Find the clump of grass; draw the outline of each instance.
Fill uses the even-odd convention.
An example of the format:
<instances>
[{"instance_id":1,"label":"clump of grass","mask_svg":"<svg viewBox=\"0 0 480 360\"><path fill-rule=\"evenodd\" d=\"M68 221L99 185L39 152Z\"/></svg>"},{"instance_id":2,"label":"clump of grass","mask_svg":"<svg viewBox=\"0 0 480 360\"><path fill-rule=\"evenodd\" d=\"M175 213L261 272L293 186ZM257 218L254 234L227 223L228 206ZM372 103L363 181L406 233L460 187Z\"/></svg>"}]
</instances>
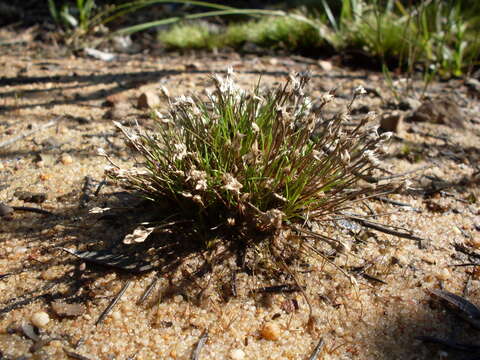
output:
<instances>
[{"instance_id":1,"label":"clump of grass","mask_svg":"<svg viewBox=\"0 0 480 360\"><path fill-rule=\"evenodd\" d=\"M234 81L234 73L229 69L225 78L214 74L215 91L206 94L204 100L199 96L170 99L170 109L167 115L157 114L157 131L147 132L139 128L128 128L116 123L124 134L128 144L139 156L139 166L123 170L112 161L106 172L109 177L125 188L135 190L151 201L162 203L167 199L186 216L196 219L196 225L206 232L223 227L228 234L243 234L230 237L244 248L267 248L283 260L308 248L300 236L295 242L285 233L292 231L303 231L305 223L329 217L349 208L359 199L385 190L390 185L358 188L356 182L370 174L379 163L379 146L390 137L388 133L379 135L372 123L372 115L367 116L353 128L345 126L351 104L343 111L330 118L319 116L320 110L335 98L329 92L319 99L318 109L312 112L312 100L304 94L309 78L309 74L293 75L282 85L277 88L262 91L258 84L251 92L240 89ZM321 237L329 246L342 247L338 241ZM213 246L207 236L202 246ZM356 89L354 98L362 93L362 89Z\"/></svg>"},{"instance_id":2,"label":"clump of grass","mask_svg":"<svg viewBox=\"0 0 480 360\"><path fill-rule=\"evenodd\" d=\"M225 47L240 48L245 42L251 42L259 46L276 49L281 48L292 51L305 50L311 52L351 51L364 54L372 59L372 63L394 66L412 73L419 65L428 77L432 72L443 77L460 76L478 64L480 41L478 35L479 26L478 7L476 3L464 3L456 1L428 0L419 2L415 5L404 6L401 1L369 2L362 0L344 0L337 2L322 0L320 10L299 11L287 13L271 11L262 12L263 17L242 23L229 23L224 32L210 31L206 26L187 23L159 32L159 39L172 48L220 48ZM193 35L190 44L184 41L185 37L181 32L191 33L195 27L201 36ZM251 15L255 15L255 11L250 9Z\"/></svg>"},{"instance_id":3,"label":"clump of grass","mask_svg":"<svg viewBox=\"0 0 480 360\"><path fill-rule=\"evenodd\" d=\"M246 43L253 43L261 47L274 49L304 50L319 46L323 42L317 29L308 23L288 16L265 16L256 20L229 24L224 31L219 31L203 22L189 22L174 25L167 30L159 32L158 37L159 41L167 47L175 49L223 48L228 47L235 48L239 48Z\"/></svg>"},{"instance_id":4,"label":"clump of grass","mask_svg":"<svg viewBox=\"0 0 480 360\"><path fill-rule=\"evenodd\" d=\"M159 39L167 48L191 49L212 48L211 42L211 32L208 26L203 23L191 23L187 24L175 24L167 31L159 33Z\"/></svg>"},{"instance_id":5,"label":"clump of grass","mask_svg":"<svg viewBox=\"0 0 480 360\"><path fill-rule=\"evenodd\" d=\"M236 47L247 42L251 42L263 47L274 48L283 48L293 50L298 50L307 49L313 47L319 47L323 41L320 37L320 35L316 28L306 22L291 17L285 16L277 17L264 17L258 20L229 25L224 35L218 37L219 43L227 46Z\"/></svg>"},{"instance_id":6,"label":"clump of grass","mask_svg":"<svg viewBox=\"0 0 480 360\"><path fill-rule=\"evenodd\" d=\"M361 50L384 63L395 63L400 67L411 72L415 66L420 65L426 73L434 71L444 77L455 76L460 76L474 64L478 62L479 52L478 29L478 5L474 3L464 3L457 1L427 0L406 7L399 1L390 0L385 2L367 2L363 0L342 0L341 9L335 17L326 0L322 2L330 24L334 31L329 37L331 43L337 49L347 49Z\"/></svg>"}]
</instances>

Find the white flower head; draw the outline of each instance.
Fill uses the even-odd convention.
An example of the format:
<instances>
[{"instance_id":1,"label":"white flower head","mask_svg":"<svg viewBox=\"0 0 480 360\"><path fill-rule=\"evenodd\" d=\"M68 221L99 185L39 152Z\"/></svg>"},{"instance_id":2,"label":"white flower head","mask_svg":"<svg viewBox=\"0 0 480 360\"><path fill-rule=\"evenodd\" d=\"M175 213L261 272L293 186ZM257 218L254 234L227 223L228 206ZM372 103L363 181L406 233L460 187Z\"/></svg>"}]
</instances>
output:
<instances>
[{"instance_id":1,"label":"white flower head","mask_svg":"<svg viewBox=\"0 0 480 360\"><path fill-rule=\"evenodd\" d=\"M310 97L306 96L303 100L304 111L309 112L311 110L313 103L312 99Z\"/></svg>"},{"instance_id":2,"label":"white flower head","mask_svg":"<svg viewBox=\"0 0 480 360\"><path fill-rule=\"evenodd\" d=\"M105 150L101 147L100 147L98 148L97 149L97 155L106 157L108 156Z\"/></svg>"},{"instance_id":3,"label":"white flower head","mask_svg":"<svg viewBox=\"0 0 480 360\"><path fill-rule=\"evenodd\" d=\"M386 141L390 139L392 137L393 133L391 132L385 132L380 135L381 142L382 141Z\"/></svg>"},{"instance_id":4,"label":"white flower head","mask_svg":"<svg viewBox=\"0 0 480 360\"><path fill-rule=\"evenodd\" d=\"M253 132L258 133L260 130L259 126L254 122L251 123L253 124L251 124Z\"/></svg>"},{"instance_id":5,"label":"white flower head","mask_svg":"<svg viewBox=\"0 0 480 360\"><path fill-rule=\"evenodd\" d=\"M108 208L93 207L95 208L92 208L88 211L90 215L91 214L101 214L110 210L110 208L106 207Z\"/></svg>"},{"instance_id":6,"label":"white flower head","mask_svg":"<svg viewBox=\"0 0 480 360\"><path fill-rule=\"evenodd\" d=\"M281 211L277 209L271 209L266 212L261 214L259 218L261 227L268 229L268 228L279 229L281 228L283 220L285 216L285 214Z\"/></svg>"},{"instance_id":7,"label":"white flower head","mask_svg":"<svg viewBox=\"0 0 480 360\"><path fill-rule=\"evenodd\" d=\"M124 244L139 243L144 242L149 235L155 230L155 227L149 227L147 228L142 225L138 227L130 234L126 235L123 241Z\"/></svg>"},{"instance_id":8,"label":"white flower head","mask_svg":"<svg viewBox=\"0 0 480 360\"><path fill-rule=\"evenodd\" d=\"M241 190L243 186L234 176L229 173L225 173L222 178L224 185L222 188L228 191L230 191L240 195L240 190Z\"/></svg>"},{"instance_id":9,"label":"white flower head","mask_svg":"<svg viewBox=\"0 0 480 360\"><path fill-rule=\"evenodd\" d=\"M380 161L377 157L374 151L370 150L365 150L363 153L363 155L368 162L375 167L380 165Z\"/></svg>"},{"instance_id":10,"label":"white flower head","mask_svg":"<svg viewBox=\"0 0 480 360\"><path fill-rule=\"evenodd\" d=\"M341 161L346 165L348 165L349 164L351 159L350 156L349 152L346 150L345 150L341 153L340 158L341 156Z\"/></svg>"},{"instance_id":11,"label":"white flower head","mask_svg":"<svg viewBox=\"0 0 480 360\"><path fill-rule=\"evenodd\" d=\"M206 180L204 179L200 180L198 180L195 186L195 190L199 191L203 191L207 190L208 186L208 184Z\"/></svg>"},{"instance_id":12,"label":"white flower head","mask_svg":"<svg viewBox=\"0 0 480 360\"><path fill-rule=\"evenodd\" d=\"M162 94L164 97L169 98L170 96L168 89L163 85L161 85L160 89Z\"/></svg>"},{"instance_id":13,"label":"white flower head","mask_svg":"<svg viewBox=\"0 0 480 360\"><path fill-rule=\"evenodd\" d=\"M192 197L192 200L196 203L201 206L204 206L203 200L202 200L201 196L197 194Z\"/></svg>"},{"instance_id":14,"label":"white flower head","mask_svg":"<svg viewBox=\"0 0 480 360\"><path fill-rule=\"evenodd\" d=\"M326 104L330 102L334 99L334 95L330 93L326 93L321 95L320 100L323 104Z\"/></svg>"},{"instance_id":15,"label":"white flower head","mask_svg":"<svg viewBox=\"0 0 480 360\"><path fill-rule=\"evenodd\" d=\"M139 136L137 132L128 128L124 126L120 123L116 121L113 121L114 125L122 131L129 141L133 143L138 140Z\"/></svg>"},{"instance_id":16,"label":"white flower head","mask_svg":"<svg viewBox=\"0 0 480 360\"><path fill-rule=\"evenodd\" d=\"M379 127L379 125L376 125L369 128L368 138L371 140L377 140L379 137L378 131Z\"/></svg>"},{"instance_id":17,"label":"white flower head","mask_svg":"<svg viewBox=\"0 0 480 360\"><path fill-rule=\"evenodd\" d=\"M168 116L163 114L156 109L155 108L154 113L155 117L159 120L160 120L160 122L164 124L168 124L173 122L171 118L171 117Z\"/></svg>"},{"instance_id":18,"label":"white flower head","mask_svg":"<svg viewBox=\"0 0 480 360\"><path fill-rule=\"evenodd\" d=\"M366 118L367 122L370 122L376 119L377 117L377 113L374 111L370 111L366 114Z\"/></svg>"},{"instance_id":19,"label":"white flower head","mask_svg":"<svg viewBox=\"0 0 480 360\"><path fill-rule=\"evenodd\" d=\"M173 145L174 149L173 159L174 161L179 160L183 160L188 154L186 145L183 143L178 143Z\"/></svg>"},{"instance_id":20,"label":"white flower head","mask_svg":"<svg viewBox=\"0 0 480 360\"><path fill-rule=\"evenodd\" d=\"M360 85L354 89L354 94L357 95L362 95L367 94L367 92L363 86L361 85Z\"/></svg>"},{"instance_id":21,"label":"white flower head","mask_svg":"<svg viewBox=\"0 0 480 360\"><path fill-rule=\"evenodd\" d=\"M190 105L195 105L195 103L193 99L189 96L182 95L180 96L175 98L173 104L173 106Z\"/></svg>"}]
</instances>

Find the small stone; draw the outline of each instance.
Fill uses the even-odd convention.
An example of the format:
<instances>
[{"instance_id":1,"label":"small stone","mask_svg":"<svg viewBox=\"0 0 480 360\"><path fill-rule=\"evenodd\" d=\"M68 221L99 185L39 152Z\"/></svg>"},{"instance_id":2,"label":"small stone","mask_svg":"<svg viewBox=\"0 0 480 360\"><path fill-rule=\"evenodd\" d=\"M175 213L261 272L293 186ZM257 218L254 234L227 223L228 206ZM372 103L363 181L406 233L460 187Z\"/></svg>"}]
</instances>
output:
<instances>
[{"instance_id":1,"label":"small stone","mask_svg":"<svg viewBox=\"0 0 480 360\"><path fill-rule=\"evenodd\" d=\"M49 316L46 312L42 311L41 311L34 313L31 318L31 321L33 325L39 328L43 328L48 324L50 320Z\"/></svg>"},{"instance_id":2,"label":"small stone","mask_svg":"<svg viewBox=\"0 0 480 360\"><path fill-rule=\"evenodd\" d=\"M328 61L320 60L318 62L319 67L324 71L328 72L332 70L333 68L332 63Z\"/></svg>"},{"instance_id":3,"label":"small stone","mask_svg":"<svg viewBox=\"0 0 480 360\"><path fill-rule=\"evenodd\" d=\"M245 352L240 349L232 349L230 352L230 358L233 360L243 360L245 357Z\"/></svg>"},{"instance_id":4,"label":"small stone","mask_svg":"<svg viewBox=\"0 0 480 360\"><path fill-rule=\"evenodd\" d=\"M104 105L107 106L112 107L118 104L126 101L127 97L126 93L116 93L108 96L105 99Z\"/></svg>"},{"instance_id":5,"label":"small stone","mask_svg":"<svg viewBox=\"0 0 480 360\"><path fill-rule=\"evenodd\" d=\"M408 118L409 121L418 122L427 122L439 124L443 124L458 128L465 128L465 120L460 108L454 100L444 97L440 97L433 100L425 100L419 108L412 112L412 113Z\"/></svg>"},{"instance_id":6,"label":"small stone","mask_svg":"<svg viewBox=\"0 0 480 360\"><path fill-rule=\"evenodd\" d=\"M480 239L479 237L475 237L469 240L469 245L474 248L476 249L480 249Z\"/></svg>"},{"instance_id":7,"label":"small stone","mask_svg":"<svg viewBox=\"0 0 480 360\"><path fill-rule=\"evenodd\" d=\"M128 103L124 102L119 102L114 104L112 108L105 112L105 113L103 117L106 119L118 120L122 120L124 118L129 114L130 110L130 106Z\"/></svg>"},{"instance_id":8,"label":"small stone","mask_svg":"<svg viewBox=\"0 0 480 360\"><path fill-rule=\"evenodd\" d=\"M12 213L14 210L13 208L5 204L0 202L0 217L6 216Z\"/></svg>"},{"instance_id":9,"label":"small stone","mask_svg":"<svg viewBox=\"0 0 480 360\"><path fill-rule=\"evenodd\" d=\"M185 69L189 71L196 71L201 69L202 68L202 64L199 62L194 62L185 65Z\"/></svg>"},{"instance_id":10,"label":"small stone","mask_svg":"<svg viewBox=\"0 0 480 360\"><path fill-rule=\"evenodd\" d=\"M470 95L473 97L480 97L480 81L474 78L469 78L465 80L465 86L467 87L469 95Z\"/></svg>"},{"instance_id":11,"label":"small stone","mask_svg":"<svg viewBox=\"0 0 480 360\"><path fill-rule=\"evenodd\" d=\"M36 203L41 203L45 202L47 198L47 194L43 193L34 193L34 192L18 190L14 194L14 196L21 200L25 202Z\"/></svg>"},{"instance_id":12,"label":"small stone","mask_svg":"<svg viewBox=\"0 0 480 360\"><path fill-rule=\"evenodd\" d=\"M388 112L382 115L380 119L380 128L382 132L393 132L397 134L401 134L403 131L403 115L398 111L394 111L392 112Z\"/></svg>"},{"instance_id":13,"label":"small stone","mask_svg":"<svg viewBox=\"0 0 480 360\"><path fill-rule=\"evenodd\" d=\"M270 58L268 61L269 64L273 66L279 65L278 64L278 59L276 58Z\"/></svg>"},{"instance_id":14,"label":"small stone","mask_svg":"<svg viewBox=\"0 0 480 360\"><path fill-rule=\"evenodd\" d=\"M159 96L155 93L148 91L143 93L139 96L137 103L137 107L140 109L151 109L159 106L160 104L160 100Z\"/></svg>"},{"instance_id":15,"label":"small stone","mask_svg":"<svg viewBox=\"0 0 480 360\"><path fill-rule=\"evenodd\" d=\"M83 305L79 304L70 304L60 301L56 301L52 303L51 304L52 310L60 317L76 317L81 315L85 312L85 308Z\"/></svg>"},{"instance_id":16,"label":"small stone","mask_svg":"<svg viewBox=\"0 0 480 360\"><path fill-rule=\"evenodd\" d=\"M60 158L60 162L65 165L69 165L73 163L73 159L71 155L67 154L62 154Z\"/></svg>"},{"instance_id":17,"label":"small stone","mask_svg":"<svg viewBox=\"0 0 480 360\"><path fill-rule=\"evenodd\" d=\"M262 337L263 338L267 340L273 341L277 341L280 337L280 330L279 326L275 323L270 322L265 324L262 328L260 333Z\"/></svg>"},{"instance_id":18,"label":"small stone","mask_svg":"<svg viewBox=\"0 0 480 360\"><path fill-rule=\"evenodd\" d=\"M408 109L405 110L411 110L415 111L417 109L422 105L421 101L411 97L406 97L403 101L408 105Z\"/></svg>"},{"instance_id":19,"label":"small stone","mask_svg":"<svg viewBox=\"0 0 480 360\"><path fill-rule=\"evenodd\" d=\"M447 268L443 268L443 269L439 271L436 275L436 277L438 280L442 280L444 281L450 278L450 272Z\"/></svg>"}]
</instances>

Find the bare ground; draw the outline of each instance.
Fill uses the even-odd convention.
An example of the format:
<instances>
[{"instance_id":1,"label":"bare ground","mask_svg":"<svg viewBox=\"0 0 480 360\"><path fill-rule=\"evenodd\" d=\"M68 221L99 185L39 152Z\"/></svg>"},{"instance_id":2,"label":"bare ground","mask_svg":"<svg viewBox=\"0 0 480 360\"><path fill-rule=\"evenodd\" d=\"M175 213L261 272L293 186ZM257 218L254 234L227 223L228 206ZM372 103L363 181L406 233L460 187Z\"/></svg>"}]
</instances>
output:
<instances>
[{"instance_id":1,"label":"bare ground","mask_svg":"<svg viewBox=\"0 0 480 360\"><path fill-rule=\"evenodd\" d=\"M254 86L260 74L265 84L283 81L289 72L309 69L313 73L312 96L335 87L341 101L346 102L356 86L362 85L371 91L354 106L358 115L370 110L385 113L393 96L379 74L338 68L326 71L311 60L299 58L227 55L181 56L120 55L114 62L105 62L84 56L60 56L62 50L29 42L5 48L0 58L0 144L23 134L31 134L0 148L0 202L16 207L14 212L0 219L0 348L3 358L62 359L82 355L89 359L190 359L201 336L208 328L208 338L201 352L200 359L235 359L233 350L242 350L246 359L307 359L320 339L324 340L322 359L462 359L473 354L422 343L417 336L432 336L455 342L474 342L479 333L444 308L428 291L438 287L463 296L475 304L480 293L480 273L471 252L480 254L479 176L480 145L479 104L459 79L431 85L428 95L452 98L463 110L464 130L448 119L446 124L412 122L404 124L404 130L388 147L385 168L393 174L419 169L409 175L413 190L388 197L411 207L372 200L356 209L357 214L374 215L374 221L411 230L424 240L420 242L367 229L337 231L336 235L351 243L352 254L336 256L335 263L356 276L356 285L336 269L316 259L308 259L301 281L306 287L316 321L308 323L309 309L301 293L248 294L250 290L271 284L261 277L239 273L236 278L237 296L224 296L223 291L231 282L220 274L195 277L187 273L162 275L152 295L140 305L136 303L155 276L155 272L140 273L91 266L60 249L114 249L128 230L129 217L104 219L87 214L90 208L122 201L126 204L134 200L111 194L119 190L106 185L95 195L106 161L95 153L98 147L106 149L119 164L133 162L111 120L151 125L147 111L136 109L137 97L144 91L158 91L163 84L174 95L199 92L212 85L207 74L223 71L232 64L242 85ZM23 328L37 311L46 311L51 319L39 334L44 342L30 339ZM69 316L55 314L54 302L81 304L79 313ZM95 325L103 310L128 281L126 292L101 324ZM260 330L267 324L275 324L277 340L265 339ZM55 215L32 213L23 207L41 208ZM118 104L114 111L105 101L113 98ZM31 199L20 191L46 195ZM325 233L339 225L325 224ZM1 34L12 39L13 33Z\"/></svg>"}]
</instances>

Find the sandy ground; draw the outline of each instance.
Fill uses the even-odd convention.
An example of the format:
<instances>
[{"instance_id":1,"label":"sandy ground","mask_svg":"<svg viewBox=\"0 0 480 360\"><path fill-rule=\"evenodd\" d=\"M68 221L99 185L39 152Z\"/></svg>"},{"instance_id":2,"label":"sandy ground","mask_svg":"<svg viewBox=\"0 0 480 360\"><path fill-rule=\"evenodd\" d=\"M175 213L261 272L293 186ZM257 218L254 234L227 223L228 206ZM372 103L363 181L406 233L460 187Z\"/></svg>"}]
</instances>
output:
<instances>
[{"instance_id":1,"label":"sandy ground","mask_svg":"<svg viewBox=\"0 0 480 360\"><path fill-rule=\"evenodd\" d=\"M175 56L121 55L112 63L81 56L64 57L60 50L28 45L9 47L0 57L0 143L37 129L24 138L0 148L0 201L11 206L37 207L59 215L53 216L19 210L0 220L0 349L4 359L139 359L189 359L206 329L209 333L199 359L308 359L321 338L325 343L319 359L462 359L471 354L422 343L417 336L432 336L456 342L474 342L479 334L430 295L428 290L439 288L461 295L476 305L480 290L480 273L477 266L454 266L476 261L453 246L460 243L467 251L480 253L479 183L472 180L480 159L479 103L470 97L459 79L430 86L431 96L442 94L454 98L465 112L464 129L447 124L407 123L401 135L389 145L385 167L394 174L426 167L409 175L414 191L389 196L412 207L403 207L372 200L357 209L360 214L376 213L375 221L412 230L414 234L426 240L420 242L365 229L350 232L334 224L325 225L325 233L337 226L335 235L352 244L352 254L337 256L334 263L354 275L357 286L333 266L308 258L300 278L311 301L315 321L308 323L309 308L300 292L250 295L249 290L275 284L261 277L240 273L236 277L237 296L224 296L222 288L231 282L218 274L196 278L187 273L161 275L152 295L140 305L136 303L157 273L134 274L88 265L57 247L73 249L114 249L126 232L122 219L103 221L87 213L89 208L111 204L114 188L106 185L97 196L92 193L103 178L105 159L96 155L98 146L107 150L119 164L133 161L111 121L137 121L149 126L148 111L136 109L137 97L146 90L157 92L163 85L174 95L199 92L211 85L208 74L233 66L242 85L254 86L260 74L265 84L282 81L290 71L310 70L313 74L312 96L334 87L344 103L358 84L377 91L384 99L372 92L354 106L358 114L370 110L385 113L391 93L379 74L335 67L327 71L310 60L301 58L224 55ZM25 334L34 313L45 311L51 320L40 331L40 340L34 341ZM126 283L130 284L119 302L100 324L94 325L102 312ZM70 316L55 311L55 303L79 304ZM46 194L46 200L28 199L20 191ZM111 99L119 103L114 110L104 102ZM54 120L51 127L40 128Z\"/></svg>"}]
</instances>

